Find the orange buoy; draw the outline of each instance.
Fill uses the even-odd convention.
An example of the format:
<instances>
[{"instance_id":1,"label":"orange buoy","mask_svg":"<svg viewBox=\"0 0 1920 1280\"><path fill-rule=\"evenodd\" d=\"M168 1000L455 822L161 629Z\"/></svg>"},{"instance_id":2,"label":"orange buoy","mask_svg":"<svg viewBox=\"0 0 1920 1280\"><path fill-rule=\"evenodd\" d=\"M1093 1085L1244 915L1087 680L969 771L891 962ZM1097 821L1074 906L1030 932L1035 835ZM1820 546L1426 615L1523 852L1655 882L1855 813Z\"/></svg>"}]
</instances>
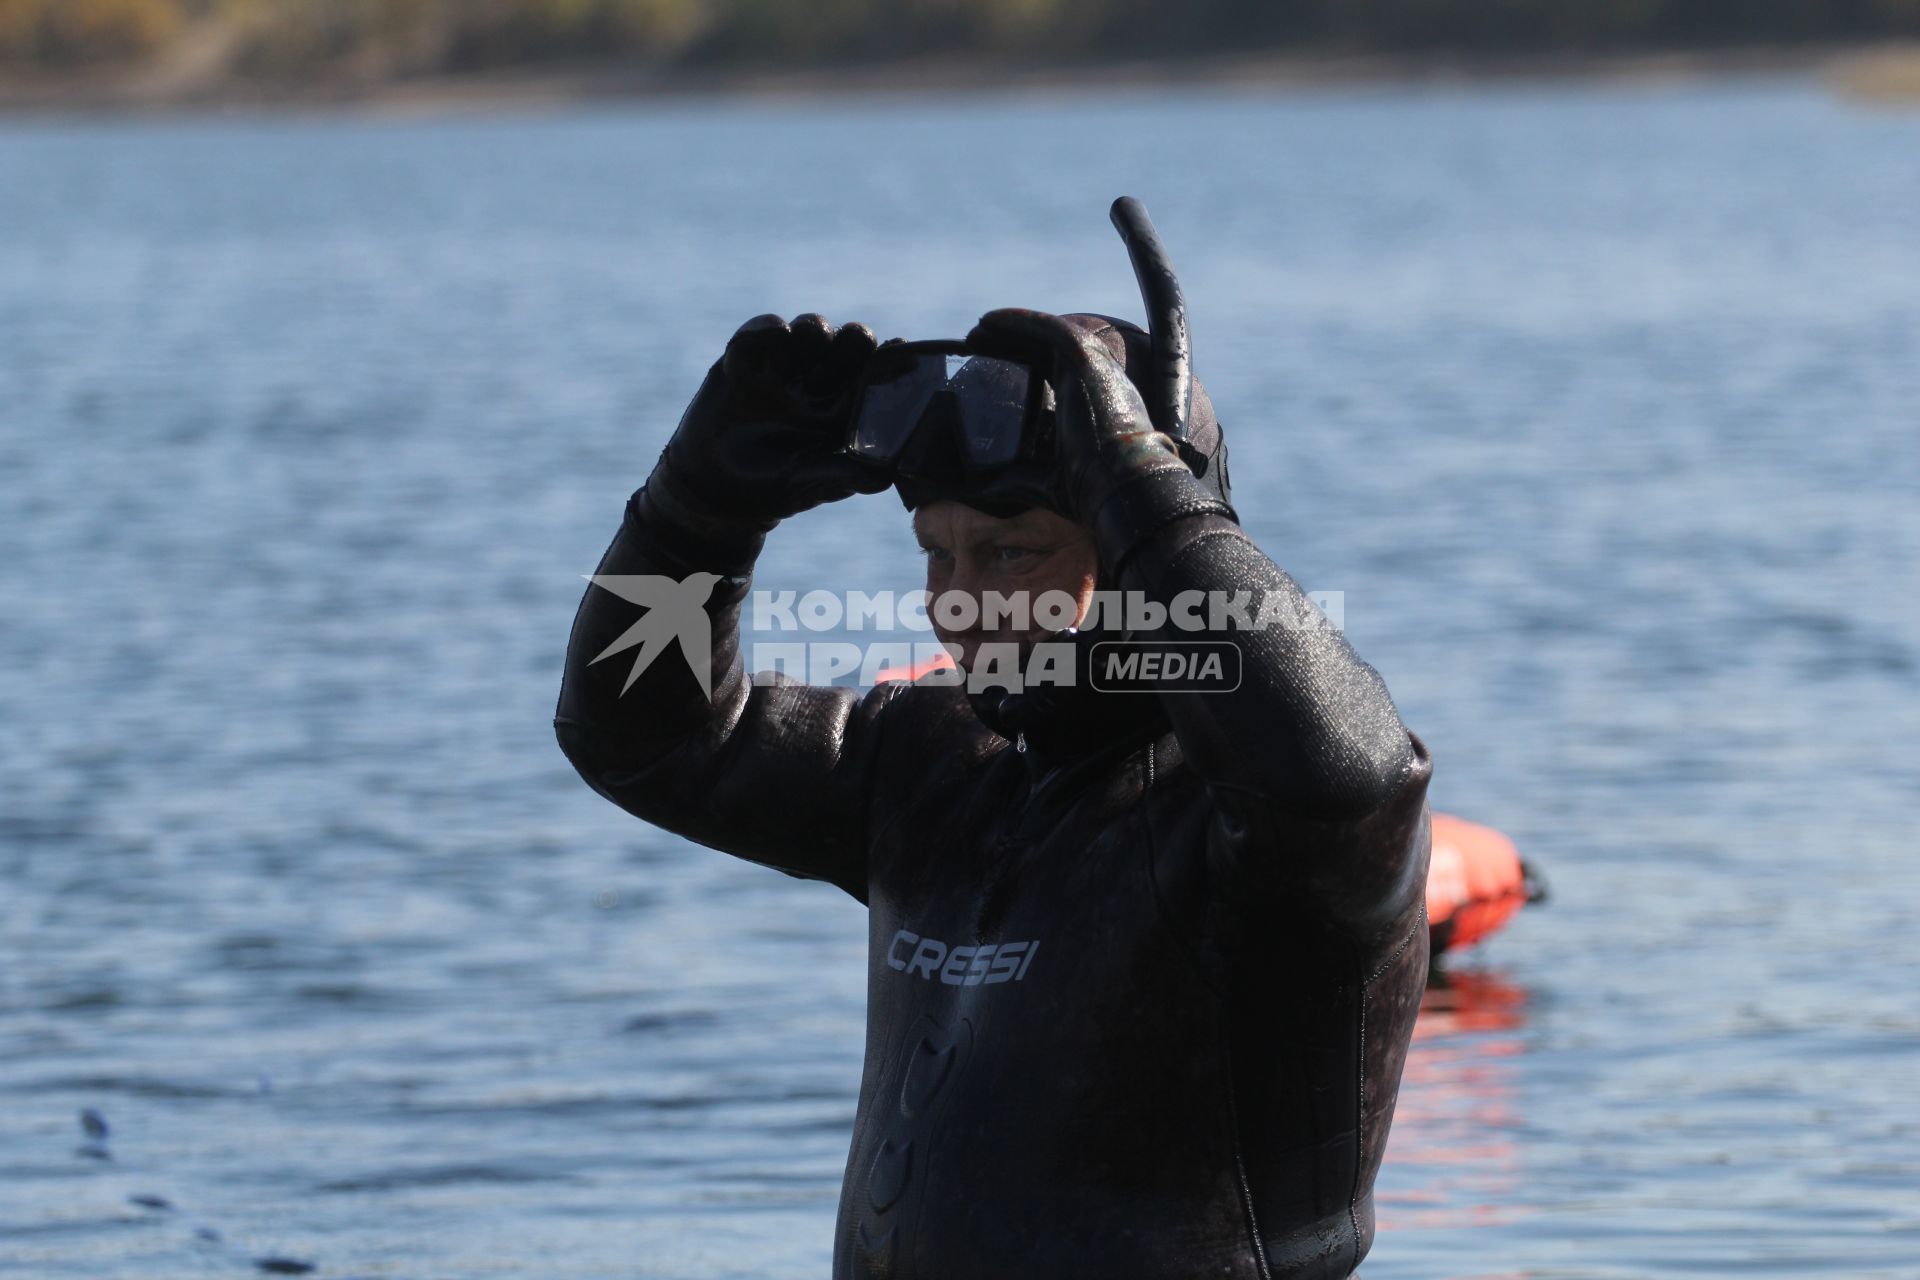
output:
<instances>
[{"instance_id":1,"label":"orange buoy","mask_svg":"<svg viewBox=\"0 0 1920 1280\"><path fill-rule=\"evenodd\" d=\"M932 672L950 669L955 666L954 660L946 652L941 652L928 659L904 668L889 667L878 672L874 677L877 683L900 681L911 683Z\"/></svg>"},{"instance_id":2,"label":"orange buoy","mask_svg":"<svg viewBox=\"0 0 1920 1280\"><path fill-rule=\"evenodd\" d=\"M1432 953L1470 945L1497 931L1527 902L1544 899L1544 886L1509 838L1495 829L1436 811L1432 816L1432 853L1427 888L1427 907Z\"/></svg>"}]
</instances>

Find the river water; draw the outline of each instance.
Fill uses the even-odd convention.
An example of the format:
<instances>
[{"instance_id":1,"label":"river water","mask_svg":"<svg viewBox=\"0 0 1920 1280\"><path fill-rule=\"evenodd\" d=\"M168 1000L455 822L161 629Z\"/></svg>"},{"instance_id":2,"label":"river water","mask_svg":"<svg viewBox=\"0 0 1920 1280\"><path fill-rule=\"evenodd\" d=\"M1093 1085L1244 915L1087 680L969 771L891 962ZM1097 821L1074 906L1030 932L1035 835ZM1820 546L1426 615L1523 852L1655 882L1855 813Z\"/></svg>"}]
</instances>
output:
<instances>
[{"instance_id":1,"label":"river water","mask_svg":"<svg viewBox=\"0 0 1920 1280\"><path fill-rule=\"evenodd\" d=\"M0 1271L28 1277L244 1276L262 1256L313 1262L324 1277L822 1277L860 1067L864 931L856 903L656 833L591 795L554 748L549 722L563 644L581 585L707 362L745 316L816 309L911 337L958 336L988 306L1139 311L1105 205L1123 191L1147 201L1185 274L1201 371L1232 437L1237 495L1254 536L1311 589L1343 592L1346 628L1435 752L1438 807L1504 828L1546 869L1556 896L1460 962L1423 1017L1391 1144L1369 1277L1920 1276L1920 869L1913 816L1920 801L1920 117L1856 108L1793 81L1678 88L1505 88L642 105L516 117L10 122L0 126ZM775 535L761 585L908 589L917 579L902 511L881 497L811 515Z\"/></svg>"}]
</instances>

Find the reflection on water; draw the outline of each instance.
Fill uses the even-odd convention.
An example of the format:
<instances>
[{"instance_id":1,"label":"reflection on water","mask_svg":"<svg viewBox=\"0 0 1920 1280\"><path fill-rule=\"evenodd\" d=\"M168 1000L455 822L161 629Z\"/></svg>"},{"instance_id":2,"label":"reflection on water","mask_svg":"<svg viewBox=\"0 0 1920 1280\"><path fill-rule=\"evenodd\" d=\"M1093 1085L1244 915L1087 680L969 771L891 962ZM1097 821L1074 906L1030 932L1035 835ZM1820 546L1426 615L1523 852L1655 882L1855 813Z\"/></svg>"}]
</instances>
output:
<instances>
[{"instance_id":1,"label":"reflection on water","mask_svg":"<svg viewBox=\"0 0 1920 1280\"><path fill-rule=\"evenodd\" d=\"M1526 1127L1520 1099L1520 1078L1511 1060L1526 1050L1519 1032L1524 1028L1528 993L1496 969L1436 968L1422 1002L1391 1135L1391 1170L1378 1191L1380 1232L1467 1230L1503 1224L1521 1211L1514 1194L1523 1168L1519 1137Z\"/></svg>"},{"instance_id":2,"label":"reflection on water","mask_svg":"<svg viewBox=\"0 0 1920 1280\"><path fill-rule=\"evenodd\" d=\"M1415 1045L1424 1047L1427 1042L1481 1033L1517 1030L1524 1025L1528 993L1499 971L1460 967L1457 962L1435 965L1423 1000L1415 1034ZM1518 1051L1513 1039L1487 1042L1507 1046L1506 1052Z\"/></svg>"}]
</instances>

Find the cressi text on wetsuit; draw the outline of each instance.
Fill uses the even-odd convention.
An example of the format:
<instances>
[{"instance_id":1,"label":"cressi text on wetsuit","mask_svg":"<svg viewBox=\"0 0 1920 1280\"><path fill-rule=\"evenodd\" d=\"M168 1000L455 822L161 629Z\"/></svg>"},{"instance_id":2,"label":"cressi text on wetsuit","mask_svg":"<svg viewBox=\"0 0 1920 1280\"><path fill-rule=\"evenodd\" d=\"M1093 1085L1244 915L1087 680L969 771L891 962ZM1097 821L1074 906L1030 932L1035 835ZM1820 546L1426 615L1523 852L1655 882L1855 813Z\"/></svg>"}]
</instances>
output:
<instances>
[{"instance_id":1,"label":"cressi text on wetsuit","mask_svg":"<svg viewBox=\"0 0 1920 1280\"><path fill-rule=\"evenodd\" d=\"M1237 691L1064 697L1008 727L990 704L958 687L888 684L867 693L745 675L738 620L762 538L782 517L874 484L801 423L873 347L870 333L805 317L789 326L765 317L742 330L693 403L647 486L634 496L598 573L711 581L711 698L670 644L627 685L631 662L596 661L643 613L616 593L591 586L576 618L555 725L564 751L594 789L634 815L706 846L841 888L869 907L867 1054L836 1228L835 1280L1058 1280L1062 1277L1348 1277L1373 1239L1373 1191L1426 970L1427 751L1404 728L1380 679L1330 627L1230 629L1245 658ZM1164 603L1195 589L1302 603L1299 589L1242 532L1228 508L1152 436L1118 362L1052 317L994 315L975 333L988 346L1079 345L1087 439L1064 454L1075 515L1092 528L1112 584Z\"/></svg>"}]
</instances>

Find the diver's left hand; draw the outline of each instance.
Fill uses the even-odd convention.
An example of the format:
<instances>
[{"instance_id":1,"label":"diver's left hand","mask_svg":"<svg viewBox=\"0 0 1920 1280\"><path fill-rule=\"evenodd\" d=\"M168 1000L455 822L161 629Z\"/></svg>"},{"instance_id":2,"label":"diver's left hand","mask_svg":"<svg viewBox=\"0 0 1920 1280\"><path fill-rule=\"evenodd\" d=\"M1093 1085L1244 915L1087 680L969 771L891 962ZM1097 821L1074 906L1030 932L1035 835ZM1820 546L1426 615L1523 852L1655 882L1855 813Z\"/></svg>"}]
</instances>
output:
<instances>
[{"instance_id":1,"label":"diver's left hand","mask_svg":"<svg viewBox=\"0 0 1920 1280\"><path fill-rule=\"evenodd\" d=\"M1056 390L1055 446L1059 469L1059 487L1070 517L1087 524L1114 489L1125 482L1153 472L1176 471L1190 473L1173 439L1156 429L1144 401L1106 345L1059 315L1010 307L987 313L967 336L967 345L982 354L1020 361L1049 376Z\"/></svg>"}]
</instances>

